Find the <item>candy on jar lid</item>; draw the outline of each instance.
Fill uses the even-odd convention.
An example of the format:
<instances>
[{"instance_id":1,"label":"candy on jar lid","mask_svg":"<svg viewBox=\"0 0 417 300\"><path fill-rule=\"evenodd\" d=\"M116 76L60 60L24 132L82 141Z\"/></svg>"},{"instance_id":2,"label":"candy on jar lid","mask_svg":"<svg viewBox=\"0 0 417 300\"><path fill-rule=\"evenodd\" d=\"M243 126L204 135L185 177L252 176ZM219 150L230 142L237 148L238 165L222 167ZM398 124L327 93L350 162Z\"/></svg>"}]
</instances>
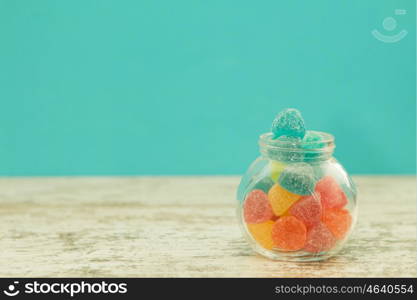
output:
<instances>
[{"instance_id":1,"label":"candy on jar lid","mask_svg":"<svg viewBox=\"0 0 417 300\"><path fill-rule=\"evenodd\" d=\"M296 109L289 108L282 111L277 115L272 124L272 128L271 130L273 134L273 138L278 138L282 136L290 137L294 137L298 138L303 139L306 131L305 128L304 120L302 117L300 112Z\"/></svg>"}]
</instances>

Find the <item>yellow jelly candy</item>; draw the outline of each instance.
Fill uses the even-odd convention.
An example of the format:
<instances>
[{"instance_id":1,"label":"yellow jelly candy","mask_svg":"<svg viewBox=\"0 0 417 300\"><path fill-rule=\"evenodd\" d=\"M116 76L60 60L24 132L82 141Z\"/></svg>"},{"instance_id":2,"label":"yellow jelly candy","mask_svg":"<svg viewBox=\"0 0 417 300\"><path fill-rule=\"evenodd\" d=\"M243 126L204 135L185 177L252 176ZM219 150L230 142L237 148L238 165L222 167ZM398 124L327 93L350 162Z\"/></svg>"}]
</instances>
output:
<instances>
[{"instance_id":1,"label":"yellow jelly candy","mask_svg":"<svg viewBox=\"0 0 417 300\"><path fill-rule=\"evenodd\" d=\"M273 211L275 215L280 216L281 216L290 208L292 204L299 200L301 196L290 192L285 189L278 184L274 184L271 188L268 193L268 198L271 205Z\"/></svg>"},{"instance_id":2,"label":"yellow jelly candy","mask_svg":"<svg viewBox=\"0 0 417 300\"><path fill-rule=\"evenodd\" d=\"M272 232L272 228L275 222L271 220L269 221L257 224L247 224L248 229L252 236L260 245L266 249L271 250L273 247Z\"/></svg>"},{"instance_id":3,"label":"yellow jelly candy","mask_svg":"<svg viewBox=\"0 0 417 300\"><path fill-rule=\"evenodd\" d=\"M274 160L270 162L270 171L271 175L270 176L274 182L277 182L279 175L281 174L285 167L285 165L284 163L279 161L274 161Z\"/></svg>"}]
</instances>

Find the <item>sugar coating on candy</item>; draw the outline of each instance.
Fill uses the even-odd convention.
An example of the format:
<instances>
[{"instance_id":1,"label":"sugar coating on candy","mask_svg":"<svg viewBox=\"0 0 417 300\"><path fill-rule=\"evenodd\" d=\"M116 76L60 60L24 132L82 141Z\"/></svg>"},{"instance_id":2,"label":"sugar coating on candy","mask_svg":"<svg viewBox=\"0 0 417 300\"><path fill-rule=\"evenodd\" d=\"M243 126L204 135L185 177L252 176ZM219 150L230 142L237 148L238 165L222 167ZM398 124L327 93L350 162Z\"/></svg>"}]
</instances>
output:
<instances>
[{"instance_id":1,"label":"sugar coating on candy","mask_svg":"<svg viewBox=\"0 0 417 300\"><path fill-rule=\"evenodd\" d=\"M317 149L322 148L326 145L325 144L323 141L323 136L319 132L307 130L305 135L303 139L301 144L302 148L307 149Z\"/></svg>"},{"instance_id":2,"label":"sugar coating on candy","mask_svg":"<svg viewBox=\"0 0 417 300\"><path fill-rule=\"evenodd\" d=\"M265 193L269 193L268 192L273 185L274 185L274 181L268 176L265 177L261 179L257 182L255 184L253 187L253 189L258 189L264 191Z\"/></svg>"},{"instance_id":3,"label":"sugar coating on candy","mask_svg":"<svg viewBox=\"0 0 417 300\"><path fill-rule=\"evenodd\" d=\"M314 151L316 150L325 147L325 143L323 141L323 137L319 132L313 131L307 131L306 134L303 139L301 144L301 148L307 150L304 154L304 161L312 162L313 161L317 161L318 158L323 155L321 151Z\"/></svg>"},{"instance_id":4,"label":"sugar coating on candy","mask_svg":"<svg viewBox=\"0 0 417 300\"><path fill-rule=\"evenodd\" d=\"M300 162L290 164L284 169L278 179L278 181L282 187L295 194L303 195L307 195L311 194L314 190L315 182L315 177L314 172L311 166L306 163Z\"/></svg>"},{"instance_id":5,"label":"sugar coating on candy","mask_svg":"<svg viewBox=\"0 0 417 300\"><path fill-rule=\"evenodd\" d=\"M273 182L277 182L279 176L284 169L286 165L283 162L279 161L272 160L270 163L270 176L273 181Z\"/></svg>"},{"instance_id":6,"label":"sugar coating on candy","mask_svg":"<svg viewBox=\"0 0 417 300\"><path fill-rule=\"evenodd\" d=\"M320 194L323 207L326 208L340 208L344 207L347 203L347 197L342 189L333 177L329 176L325 176L317 182L315 189L316 192Z\"/></svg>"},{"instance_id":7,"label":"sugar coating on candy","mask_svg":"<svg viewBox=\"0 0 417 300\"><path fill-rule=\"evenodd\" d=\"M316 253L330 250L336 243L336 239L327 227L327 226L320 222L316 225L308 230L307 235L306 242L304 250L309 252Z\"/></svg>"},{"instance_id":8,"label":"sugar coating on candy","mask_svg":"<svg viewBox=\"0 0 417 300\"><path fill-rule=\"evenodd\" d=\"M295 251L303 248L305 244L306 240L307 230L304 224L295 217L291 216L286 216L278 219L275 223L272 228L272 238L274 245L278 248L282 250L289 251Z\"/></svg>"},{"instance_id":9,"label":"sugar coating on candy","mask_svg":"<svg viewBox=\"0 0 417 300\"><path fill-rule=\"evenodd\" d=\"M343 239L348 232L350 228L352 223L352 219L351 215L348 210L344 209L326 209L323 213L322 220L323 222L337 239Z\"/></svg>"},{"instance_id":10,"label":"sugar coating on candy","mask_svg":"<svg viewBox=\"0 0 417 300\"><path fill-rule=\"evenodd\" d=\"M246 223L261 223L269 220L273 217L273 212L266 193L261 190L252 190L248 195L244 203L244 218Z\"/></svg>"},{"instance_id":11,"label":"sugar coating on candy","mask_svg":"<svg viewBox=\"0 0 417 300\"><path fill-rule=\"evenodd\" d=\"M299 200L291 206L290 211L289 209L290 214L294 216L305 224L308 229L316 225L320 222L322 215L322 208L319 194L314 195L304 196Z\"/></svg>"},{"instance_id":12,"label":"sugar coating on candy","mask_svg":"<svg viewBox=\"0 0 417 300\"><path fill-rule=\"evenodd\" d=\"M280 216L284 214L291 206L292 204L298 200L301 196L290 192L283 188L278 184L274 184L274 186L269 190L268 195L268 199L273 211L275 215Z\"/></svg>"},{"instance_id":13,"label":"sugar coating on candy","mask_svg":"<svg viewBox=\"0 0 417 300\"><path fill-rule=\"evenodd\" d=\"M257 241L263 248L270 250L273 248L272 233L272 228L275 222L271 220L266 222L257 224L247 224L247 227L253 239Z\"/></svg>"},{"instance_id":14,"label":"sugar coating on candy","mask_svg":"<svg viewBox=\"0 0 417 300\"><path fill-rule=\"evenodd\" d=\"M304 121L299 111L295 109L287 109L282 111L277 115L272 124L272 128L271 130L273 134L273 138L277 138L282 136L295 137L302 139L305 134L305 128Z\"/></svg>"}]
</instances>

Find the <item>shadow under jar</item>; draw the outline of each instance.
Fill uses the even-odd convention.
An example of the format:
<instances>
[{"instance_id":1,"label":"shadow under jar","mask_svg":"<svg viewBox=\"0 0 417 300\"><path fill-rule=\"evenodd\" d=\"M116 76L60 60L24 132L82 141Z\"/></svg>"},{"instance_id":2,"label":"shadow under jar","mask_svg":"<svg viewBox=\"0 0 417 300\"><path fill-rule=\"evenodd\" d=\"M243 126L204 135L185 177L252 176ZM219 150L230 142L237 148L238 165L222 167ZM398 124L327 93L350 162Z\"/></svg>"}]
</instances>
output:
<instances>
[{"instance_id":1,"label":"shadow under jar","mask_svg":"<svg viewBox=\"0 0 417 300\"><path fill-rule=\"evenodd\" d=\"M332 155L335 147L333 135L323 132L311 131L309 139L300 140L288 138L272 139L272 133L266 133L260 136L259 142L261 155L251 165L241 180L237 193L238 203L238 218L245 238L256 252L271 259L289 261L317 261L326 259L336 254L342 247L348 238L356 221L357 206L356 197L357 193L355 185L343 167Z\"/></svg>"}]
</instances>

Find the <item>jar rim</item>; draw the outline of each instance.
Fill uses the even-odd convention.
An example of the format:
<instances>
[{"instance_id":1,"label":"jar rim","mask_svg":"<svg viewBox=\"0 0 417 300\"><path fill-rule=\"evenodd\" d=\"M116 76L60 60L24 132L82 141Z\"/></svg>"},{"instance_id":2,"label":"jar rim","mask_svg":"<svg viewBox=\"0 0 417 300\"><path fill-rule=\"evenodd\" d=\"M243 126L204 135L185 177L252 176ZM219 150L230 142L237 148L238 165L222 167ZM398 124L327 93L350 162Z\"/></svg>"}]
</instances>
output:
<instances>
[{"instance_id":1,"label":"jar rim","mask_svg":"<svg viewBox=\"0 0 417 300\"><path fill-rule=\"evenodd\" d=\"M260 153L272 159L288 159L287 156L291 160L298 160L302 159L311 161L327 159L332 156L335 147L334 136L326 132L314 131L307 131L308 136L303 139L293 138L288 137L273 139L273 135L271 131L260 135L259 139Z\"/></svg>"},{"instance_id":2,"label":"jar rim","mask_svg":"<svg viewBox=\"0 0 417 300\"><path fill-rule=\"evenodd\" d=\"M307 149L312 150L317 149L321 149L334 143L335 139L333 135L325 132L317 131L307 131L311 134L322 137L320 140L316 140L306 141L304 138L303 140L287 138L285 139L273 139L273 132L268 132L260 135L259 139L259 143L270 146L284 149L287 148L293 149L295 146L299 146L303 149ZM323 144L321 147L314 147L319 144Z\"/></svg>"}]
</instances>

